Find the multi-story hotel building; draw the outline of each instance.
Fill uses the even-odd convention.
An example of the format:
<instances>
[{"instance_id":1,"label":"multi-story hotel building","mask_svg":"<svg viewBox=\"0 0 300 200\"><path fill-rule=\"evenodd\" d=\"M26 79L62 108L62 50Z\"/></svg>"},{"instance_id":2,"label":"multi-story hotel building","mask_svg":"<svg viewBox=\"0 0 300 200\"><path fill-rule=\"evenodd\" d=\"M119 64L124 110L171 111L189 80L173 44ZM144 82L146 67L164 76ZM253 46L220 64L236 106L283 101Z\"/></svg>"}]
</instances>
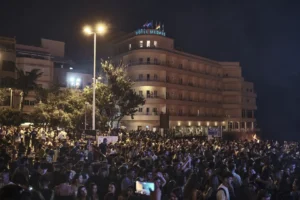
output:
<instances>
[{"instance_id":1,"label":"multi-story hotel building","mask_svg":"<svg viewBox=\"0 0 300 200\"><path fill-rule=\"evenodd\" d=\"M53 62L51 59L51 55L48 49L45 48L32 46L17 44L16 47L16 66L18 69L22 69L25 73L30 71L34 69L38 69L40 73L42 73L41 77L39 77L36 83L41 87L43 88L47 88L51 87L53 80ZM24 100L24 106L23 111L29 113L32 109L36 102L36 96L34 91L30 91L28 95Z\"/></svg>"},{"instance_id":2,"label":"multi-story hotel building","mask_svg":"<svg viewBox=\"0 0 300 200\"><path fill-rule=\"evenodd\" d=\"M128 66L128 75L134 83L134 90L140 95L145 97L146 101L145 105L139 108L133 120L130 116L124 117L121 124L129 129L144 129L157 130L160 126L160 113L169 113L169 127L175 129L197 134L201 133L206 134L208 131L208 127L221 127L225 130L236 131L249 131L255 129L255 121L254 112L256 109L256 95L253 88L253 83L244 81L241 68L238 62L220 62L176 50L174 47L174 40L165 36L165 32L161 30L141 29L115 41L114 53L116 61L121 61Z\"/></svg>"}]
</instances>

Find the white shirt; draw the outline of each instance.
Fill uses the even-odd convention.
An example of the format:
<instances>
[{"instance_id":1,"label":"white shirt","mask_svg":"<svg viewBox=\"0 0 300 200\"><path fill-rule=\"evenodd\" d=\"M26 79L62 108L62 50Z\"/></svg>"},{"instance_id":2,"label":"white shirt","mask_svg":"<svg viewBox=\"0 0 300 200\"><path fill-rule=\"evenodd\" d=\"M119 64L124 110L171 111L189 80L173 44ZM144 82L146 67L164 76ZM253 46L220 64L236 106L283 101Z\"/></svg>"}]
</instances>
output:
<instances>
[{"instance_id":1,"label":"white shirt","mask_svg":"<svg viewBox=\"0 0 300 200\"><path fill-rule=\"evenodd\" d=\"M230 197L228 188L222 184L218 187L218 191L216 195L217 199L218 200L230 200ZM222 190L220 189L221 187L222 189ZM225 189L225 194L224 192Z\"/></svg>"}]
</instances>

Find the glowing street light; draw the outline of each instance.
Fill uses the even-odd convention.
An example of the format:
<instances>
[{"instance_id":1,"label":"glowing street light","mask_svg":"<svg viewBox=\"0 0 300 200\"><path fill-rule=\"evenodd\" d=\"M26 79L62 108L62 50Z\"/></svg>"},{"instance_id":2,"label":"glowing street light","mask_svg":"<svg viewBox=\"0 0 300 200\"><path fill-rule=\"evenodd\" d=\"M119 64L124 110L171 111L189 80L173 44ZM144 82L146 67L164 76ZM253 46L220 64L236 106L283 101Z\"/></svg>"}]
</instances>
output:
<instances>
[{"instance_id":1,"label":"glowing street light","mask_svg":"<svg viewBox=\"0 0 300 200\"><path fill-rule=\"evenodd\" d=\"M97 34L103 35L105 34L107 30L107 26L105 24L101 23L97 25L96 24L95 28L89 27L91 26L86 26L83 28L83 32L88 35L94 35L94 65L93 82L93 103L92 108L93 106L92 119L92 129L95 130L95 113L96 107L95 102L96 102L95 98L96 82L96 38Z\"/></svg>"}]
</instances>

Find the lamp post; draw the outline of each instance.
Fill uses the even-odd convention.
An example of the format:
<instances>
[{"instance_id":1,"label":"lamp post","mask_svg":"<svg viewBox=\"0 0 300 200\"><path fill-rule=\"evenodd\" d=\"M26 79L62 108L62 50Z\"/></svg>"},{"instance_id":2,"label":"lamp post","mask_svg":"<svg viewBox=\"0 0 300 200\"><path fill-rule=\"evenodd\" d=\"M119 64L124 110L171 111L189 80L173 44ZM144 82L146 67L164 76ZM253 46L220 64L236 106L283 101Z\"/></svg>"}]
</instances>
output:
<instances>
[{"instance_id":1,"label":"lamp post","mask_svg":"<svg viewBox=\"0 0 300 200\"><path fill-rule=\"evenodd\" d=\"M103 24L98 24L94 29L88 26L84 27L84 33L88 34L89 35L94 35L94 56L93 71L93 95L92 112L92 129L95 130L96 130L95 125L96 100L95 100L96 82L96 38L97 34L103 35L106 31L106 26Z\"/></svg>"},{"instance_id":2,"label":"lamp post","mask_svg":"<svg viewBox=\"0 0 300 200\"><path fill-rule=\"evenodd\" d=\"M10 94L10 107L13 108L13 92L12 88L9 88Z\"/></svg>"},{"instance_id":3,"label":"lamp post","mask_svg":"<svg viewBox=\"0 0 300 200\"><path fill-rule=\"evenodd\" d=\"M85 123L84 128L86 131L87 122L87 118L86 114L88 102L85 102Z\"/></svg>"}]
</instances>

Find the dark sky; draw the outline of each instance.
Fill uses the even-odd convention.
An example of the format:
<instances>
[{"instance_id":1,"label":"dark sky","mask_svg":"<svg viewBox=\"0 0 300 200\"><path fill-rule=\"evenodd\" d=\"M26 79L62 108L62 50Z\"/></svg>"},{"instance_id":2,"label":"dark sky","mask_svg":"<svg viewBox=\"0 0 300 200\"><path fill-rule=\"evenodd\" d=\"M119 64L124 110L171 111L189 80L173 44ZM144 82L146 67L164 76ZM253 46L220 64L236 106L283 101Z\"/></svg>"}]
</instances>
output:
<instances>
[{"instance_id":1,"label":"dark sky","mask_svg":"<svg viewBox=\"0 0 300 200\"><path fill-rule=\"evenodd\" d=\"M102 20L110 23L111 36L122 31L131 32L138 28L147 20L151 20L164 22L167 35L175 39L176 46L181 48L185 51L221 61L240 61L245 79L254 82L258 97L258 110L257 114L258 124L265 136L283 139L300 139L300 93L300 69L299 65L300 49L300 1L294 0L254 0L250 1L234 0L199 0L195 1L181 0L85 0L38 1L30 0L24 1L9 0L0 2L0 35L7 36L16 36L18 43L38 45L41 37L62 41L66 42L67 56L74 59L86 59L92 56L92 39L82 35L82 26L88 23L92 24ZM98 45L104 46L107 36L99 40Z\"/></svg>"}]
</instances>

